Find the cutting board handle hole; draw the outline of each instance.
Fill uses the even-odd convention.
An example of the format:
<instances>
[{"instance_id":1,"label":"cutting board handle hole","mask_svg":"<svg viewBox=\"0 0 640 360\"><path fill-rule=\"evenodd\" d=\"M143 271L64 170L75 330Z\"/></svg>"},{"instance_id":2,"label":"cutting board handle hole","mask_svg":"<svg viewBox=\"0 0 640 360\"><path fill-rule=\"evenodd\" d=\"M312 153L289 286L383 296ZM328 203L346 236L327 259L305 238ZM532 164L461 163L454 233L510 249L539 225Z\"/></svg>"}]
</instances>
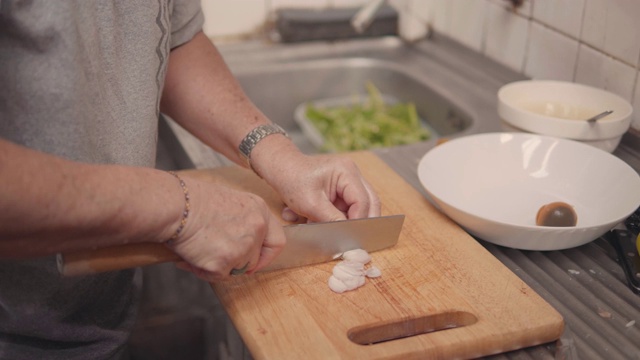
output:
<instances>
[{"instance_id":1,"label":"cutting board handle hole","mask_svg":"<svg viewBox=\"0 0 640 360\"><path fill-rule=\"evenodd\" d=\"M359 326L351 329L347 332L348 338L353 342L362 345L370 345L409 337L413 336L462 327L474 324L478 321L477 317L470 313L462 311L451 311L442 313L391 321L377 323Z\"/></svg>"}]
</instances>

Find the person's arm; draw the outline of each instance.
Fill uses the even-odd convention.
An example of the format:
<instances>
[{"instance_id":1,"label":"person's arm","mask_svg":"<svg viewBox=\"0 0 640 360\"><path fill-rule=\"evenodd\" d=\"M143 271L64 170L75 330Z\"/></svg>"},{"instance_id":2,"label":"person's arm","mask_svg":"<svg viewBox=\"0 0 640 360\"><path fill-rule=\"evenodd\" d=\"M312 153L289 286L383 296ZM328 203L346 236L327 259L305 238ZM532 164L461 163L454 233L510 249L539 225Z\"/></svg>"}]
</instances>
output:
<instances>
[{"instance_id":1,"label":"person's arm","mask_svg":"<svg viewBox=\"0 0 640 360\"><path fill-rule=\"evenodd\" d=\"M220 54L205 35L201 31L190 41L173 50L170 56L161 105L161 111L175 120L191 133L231 160L241 165L245 163L238 151L238 146L246 134L258 125L270 123L269 119L247 98L236 79L227 67ZM283 136L278 142L285 144L291 143Z\"/></svg>"},{"instance_id":2,"label":"person's arm","mask_svg":"<svg viewBox=\"0 0 640 360\"><path fill-rule=\"evenodd\" d=\"M187 200L178 179L169 173L157 169L111 165L96 165L74 162L23 147L0 139L0 255L0 259L18 259L139 242L165 242L173 236L180 225ZM176 240L169 245L185 262L181 264L209 282L223 280L229 276L231 269L247 267L249 271L254 271L268 264L279 252L285 241L281 224L273 215L263 200L255 195L200 181L183 175L183 179L189 195L190 210L185 226Z\"/></svg>"},{"instance_id":3,"label":"person's arm","mask_svg":"<svg viewBox=\"0 0 640 360\"><path fill-rule=\"evenodd\" d=\"M198 33L192 40L172 51L170 58L161 105L161 110L205 143L240 165L247 166L237 147L246 135L254 128L271 122L247 97L215 47L203 33ZM379 200L353 162L344 158L329 156L307 156L301 153L289 138L279 134L267 136L256 145L251 154L252 167L280 194L284 202L297 213L315 221L324 221L380 215Z\"/></svg>"},{"instance_id":4,"label":"person's arm","mask_svg":"<svg viewBox=\"0 0 640 360\"><path fill-rule=\"evenodd\" d=\"M60 252L123 244L129 242L158 241L169 238L177 225L184 202L177 180L170 175L153 169L133 168L123 166L93 165L74 162L23 147L0 139L0 217L0 258L15 258L45 255Z\"/></svg>"}]
</instances>

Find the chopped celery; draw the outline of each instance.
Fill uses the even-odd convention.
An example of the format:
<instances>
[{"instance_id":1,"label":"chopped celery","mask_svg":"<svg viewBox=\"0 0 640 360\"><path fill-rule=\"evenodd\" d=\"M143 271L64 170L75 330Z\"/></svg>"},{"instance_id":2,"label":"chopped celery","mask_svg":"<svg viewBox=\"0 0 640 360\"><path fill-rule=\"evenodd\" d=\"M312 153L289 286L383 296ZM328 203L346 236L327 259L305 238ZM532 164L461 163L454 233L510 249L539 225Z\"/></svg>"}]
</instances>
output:
<instances>
[{"instance_id":1,"label":"chopped celery","mask_svg":"<svg viewBox=\"0 0 640 360\"><path fill-rule=\"evenodd\" d=\"M306 116L322 135L325 141L323 150L339 152L408 144L428 139L431 135L429 131L422 126L414 104L408 103L386 104L379 91L372 83L367 83L367 100L346 106L323 108L319 108L311 104L307 104L306 111Z\"/></svg>"}]
</instances>

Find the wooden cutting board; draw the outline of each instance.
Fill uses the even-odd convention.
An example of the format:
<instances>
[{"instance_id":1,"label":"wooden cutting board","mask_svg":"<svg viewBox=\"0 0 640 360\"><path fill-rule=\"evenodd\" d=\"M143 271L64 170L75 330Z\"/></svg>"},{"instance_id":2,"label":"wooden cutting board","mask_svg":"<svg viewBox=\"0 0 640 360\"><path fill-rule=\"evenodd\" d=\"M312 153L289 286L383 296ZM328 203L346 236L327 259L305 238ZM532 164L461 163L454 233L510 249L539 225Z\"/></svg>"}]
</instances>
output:
<instances>
[{"instance_id":1,"label":"wooden cutting board","mask_svg":"<svg viewBox=\"0 0 640 360\"><path fill-rule=\"evenodd\" d=\"M211 284L253 357L257 359L437 359L474 358L548 342L559 338L563 329L563 320L560 314L462 229L432 206L424 197L376 156L368 152L358 152L345 155L354 160L381 198L383 215L405 214L406 218L398 244L392 248L373 253L372 263L382 270L382 277L367 280L364 286L354 291L338 294L332 292L326 284L336 262L237 277L225 282ZM283 205L264 182L246 170L238 168L194 170L192 174L215 181L234 183L236 187L257 192L267 200L278 215ZM396 338L381 342L384 338Z\"/></svg>"}]
</instances>

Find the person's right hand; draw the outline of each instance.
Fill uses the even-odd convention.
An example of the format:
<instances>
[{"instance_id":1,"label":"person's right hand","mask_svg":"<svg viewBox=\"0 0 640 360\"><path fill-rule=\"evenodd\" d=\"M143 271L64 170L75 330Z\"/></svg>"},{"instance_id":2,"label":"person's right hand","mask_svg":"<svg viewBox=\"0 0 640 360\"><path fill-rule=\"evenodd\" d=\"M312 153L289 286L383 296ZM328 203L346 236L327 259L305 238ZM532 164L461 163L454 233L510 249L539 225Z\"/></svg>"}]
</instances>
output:
<instances>
[{"instance_id":1,"label":"person's right hand","mask_svg":"<svg viewBox=\"0 0 640 360\"><path fill-rule=\"evenodd\" d=\"M185 261L178 263L178 267L192 272L202 279L211 282L227 279L233 269L243 269L246 265L247 273L251 273L269 264L280 252L286 242L281 222L273 215L263 199L256 195L235 190L224 186L207 183L182 175L189 190L191 209L184 229L176 240L167 245Z\"/></svg>"}]
</instances>

